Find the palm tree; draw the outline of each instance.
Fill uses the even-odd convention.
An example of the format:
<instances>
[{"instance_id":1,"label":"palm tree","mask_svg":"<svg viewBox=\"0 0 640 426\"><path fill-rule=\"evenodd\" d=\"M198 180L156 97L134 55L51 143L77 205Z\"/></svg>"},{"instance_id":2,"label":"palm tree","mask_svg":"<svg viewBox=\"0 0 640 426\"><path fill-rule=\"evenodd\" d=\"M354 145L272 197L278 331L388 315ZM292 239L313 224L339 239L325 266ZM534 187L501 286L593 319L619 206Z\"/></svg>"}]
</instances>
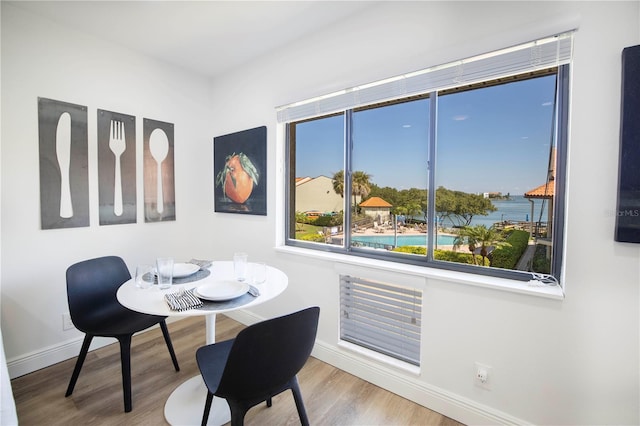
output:
<instances>
[{"instance_id":1,"label":"palm tree","mask_svg":"<svg viewBox=\"0 0 640 426\"><path fill-rule=\"evenodd\" d=\"M455 238L453 242L453 247L454 251L460 248L463 244L467 244L470 252L474 260L474 264L476 264L475 257L476 241L470 234L468 227L463 227L458 229L458 234Z\"/></svg>"},{"instance_id":2,"label":"palm tree","mask_svg":"<svg viewBox=\"0 0 640 426\"><path fill-rule=\"evenodd\" d=\"M488 228L484 225L476 225L474 226L467 226L460 228L454 242L454 249L458 248L463 244L467 244L470 252L471 252L475 262L475 251L479 246L482 259L481 265L484 265L491 246L501 246L509 244L504 241L504 235L493 227Z\"/></svg>"},{"instance_id":3,"label":"palm tree","mask_svg":"<svg viewBox=\"0 0 640 426\"><path fill-rule=\"evenodd\" d=\"M334 191L338 194L343 198L344 196L344 172L345 171L341 170L335 173L334 174L332 179L333 187Z\"/></svg>"},{"instance_id":4,"label":"palm tree","mask_svg":"<svg viewBox=\"0 0 640 426\"><path fill-rule=\"evenodd\" d=\"M352 193L354 197L354 208L356 204L356 197L360 195L360 200L366 197L371 191L371 184L370 180L372 176L362 171L355 171L352 175Z\"/></svg>"},{"instance_id":5,"label":"palm tree","mask_svg":"<svg viewBox=\"0 0 640 426\"><path fill-rule=\"evenodd\" d=\"M362 171L354 171L351 176L352 186L353 206L355 212L357 197L358 195L361 199L367 196L371 191L371 175L368 174ZM344 188L345 182L344 175L344 171L341 170L333 174L332 182L334 191L342 197L344 197Z\"/></svg>"}]
</instances>

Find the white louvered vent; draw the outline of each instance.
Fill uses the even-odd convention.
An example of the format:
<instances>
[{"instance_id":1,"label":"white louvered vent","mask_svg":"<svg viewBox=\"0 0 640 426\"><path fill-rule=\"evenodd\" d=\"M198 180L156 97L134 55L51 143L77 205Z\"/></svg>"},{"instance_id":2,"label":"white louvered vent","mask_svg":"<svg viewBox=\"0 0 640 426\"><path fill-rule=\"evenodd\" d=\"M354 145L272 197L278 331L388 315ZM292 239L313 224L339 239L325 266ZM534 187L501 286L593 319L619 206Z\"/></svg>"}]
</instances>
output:
<instances>
[{"instance_id":1,"label":"white louvered vent","mask_svg":"<svg viewBox=\"0 0 640 426\"><path fill-rule=\"evenodd\" d=\"M420 352L422 291L416 289L358 278L347 275L340 275L340 292L341 311L340 336L342 340L355 344L417 366L420 366Z\"/></svg>"}]
</instances>

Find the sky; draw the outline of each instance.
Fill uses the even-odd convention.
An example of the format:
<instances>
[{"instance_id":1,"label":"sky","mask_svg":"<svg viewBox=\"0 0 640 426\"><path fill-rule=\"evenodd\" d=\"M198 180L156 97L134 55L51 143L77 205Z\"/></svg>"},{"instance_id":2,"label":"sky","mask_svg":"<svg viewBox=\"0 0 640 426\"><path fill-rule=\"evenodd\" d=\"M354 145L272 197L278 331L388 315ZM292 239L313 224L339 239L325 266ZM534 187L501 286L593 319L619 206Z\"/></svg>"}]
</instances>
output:
<instances>
[{"instance_id":1,"label":"sky","mask_svg":"<svg viewBox=\"0 0 640 426\"><path fill-rule=\"evenodd\" d=\"M555 86L555 75L441 96L438 100L436 164L436 187L443 186L449 189L473 193L498 192L520 195L544 183L549 159ZM371 175L371 181L381 187L387 186L399 189L427 188L428 176L427 172L429 125L429 98L385 107L353 112L353 169L363 171ZM342 115L303 123L296 127L296 177L330 176L343 169L344 147L344 127Z\"/></svg>"}]
</instances>

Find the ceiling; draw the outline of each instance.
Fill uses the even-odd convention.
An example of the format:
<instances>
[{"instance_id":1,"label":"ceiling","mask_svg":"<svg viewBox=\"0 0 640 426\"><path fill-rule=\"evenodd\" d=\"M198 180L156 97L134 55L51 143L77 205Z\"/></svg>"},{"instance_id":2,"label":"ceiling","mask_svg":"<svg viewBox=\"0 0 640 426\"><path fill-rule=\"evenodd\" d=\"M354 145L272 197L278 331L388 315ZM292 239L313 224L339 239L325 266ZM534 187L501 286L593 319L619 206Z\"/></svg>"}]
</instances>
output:
<instances>
[{"instance_id":1,"label":"ceiling","mask_svg":"<svg viewBox=\"0 0 640 426\"><path fill-rule=\"evenodd\" d=\"M206 76L215 77L321 30L364 10L375 3L366 1L151 1L21 1L7 2L3 0L3 4L8 3L66 26L87 33Z\"/></svg>"}]
</instances>

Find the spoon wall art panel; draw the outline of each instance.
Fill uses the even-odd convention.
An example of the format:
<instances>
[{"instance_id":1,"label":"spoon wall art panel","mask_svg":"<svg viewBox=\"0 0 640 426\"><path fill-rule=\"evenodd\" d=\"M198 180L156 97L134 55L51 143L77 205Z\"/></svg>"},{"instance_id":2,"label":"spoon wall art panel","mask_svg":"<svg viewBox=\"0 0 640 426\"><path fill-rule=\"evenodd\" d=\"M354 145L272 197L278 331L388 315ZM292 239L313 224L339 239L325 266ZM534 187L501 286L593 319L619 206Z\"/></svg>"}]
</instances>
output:
<instances>
[{"instance_id":1,"label":"spoon wall art panel","mask_svg":"<svg viewBox=\"0 0 640 426\"><path fill-rule=\"evenodd\" d=\"M267 130L266 126L255 128L221 136L214 137L214 194L215 212L222 212L261 215L267 215L266 188L266 164Z\"/></svg>"},{"instance_id":2,"label":"spoon wall art panel","mask_svg":"<svg viewBox=\"0 0 640 426\"><path fill-rule=\"evenodd\" d=\"M99 189L99 221L100 225L136 223L136 121L134 116L98 109L97 116L98 169Z\"/></svg>"},{"instance_id":3,"label":"spoon wall art panel","mask_svg":"<svg viewBox=\"0 0 640 426\"><path fill-rule=\"evenodd\" d=\"M176 219L175 206L174 152L174 124L144 118L143 122L144 158L144 202L145 222L171 221Z\"/></svg>"},{"instance_id":4,"label":"spoon wall art panel","mask_svg":"<svg viewBox=\"0 0 640 426\"><path fill-rule=\"evenodd\" d=\"M69 228L90 226L89 208L87 107L79 105L38 97L38 114L40 181L41 229Z\"/></svg>"}]
</instances>

